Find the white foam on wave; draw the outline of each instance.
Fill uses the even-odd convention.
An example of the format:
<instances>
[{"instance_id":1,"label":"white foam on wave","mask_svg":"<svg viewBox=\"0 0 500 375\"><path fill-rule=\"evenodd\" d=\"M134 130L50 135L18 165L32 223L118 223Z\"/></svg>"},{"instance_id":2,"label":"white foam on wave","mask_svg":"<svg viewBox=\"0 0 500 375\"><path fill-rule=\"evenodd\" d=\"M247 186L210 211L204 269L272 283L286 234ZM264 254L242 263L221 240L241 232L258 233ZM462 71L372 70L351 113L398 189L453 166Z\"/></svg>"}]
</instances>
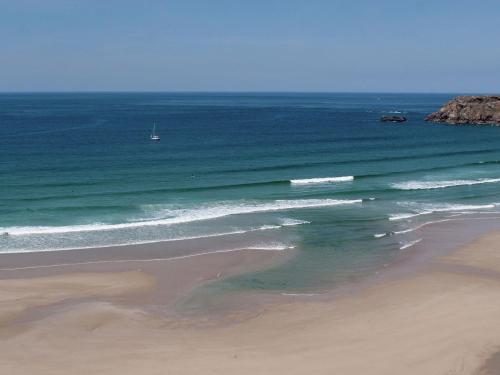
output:
<instances>
[{"instance_id":1,"label":"white foam on wave","mask_svg":"<svg viewBox=\"0 0 500 375\"><path fill-rule=\"evenodd\" d=\"M261 231L279 229L283 227L282 225L264 225L262 226L243 230L239 230L201 235L197 236L184 236L172 238L138 241L118 242L110 244L101 244L89 246L60 247L40 248L25 250L27 249L3 250L0 251L2 253L18 253L41 252L77 250L117 247L124 246L145 245L164 242L172 242L192 240L213 238L249 233L257 231Z\"/></svg>"},{"instance_id":2,"label":"white foam on wave","mask_svg":"<svg viewBox=\"0 0 500 375\"><path fill-rule=\"evenodd\" d=\"M395 221L400 220L407 219L424 214L425 213L401 213L397 214L394 214L389 216L389 220L391 221Z\"/></svg>"},{"instance_id":3,"label":"white foam on wave","mask_svg":"<svg viewBox=\"0 0 500 375\"><path fill-rule=\"evenodd\" d=\"M296 246L278 243L274 243L272 244L253 245L251 246L245 247L245 249L250 250L275 251L282 251L292 249L296 248L294 247Z\"/></svg>"},{"instance_id":4,"label":"white foam on wave","mask_svg":"<svg viewBox=\"0 0 500 375\"><path fill-rule=\"evenodd\" d=\"M433 205L422 205L422 209L416 212L410 213L404 213L394 214L389 216L389 220L392 221L407 219L418 216L422 215L426 215L434 213L444 212L463 211L489 209L495 208L497 204L473 205L447 204L437 204Z\"/></svg>"},{"instance_id":5,"label":"white foam on wave","mask_svg":"<svg viewBox=\"0 0 500 375\"><path fill-rule=\"evenodd\" d=\"M411 241L407 243L402 244L402 247L401 245L400 250L403 250L413 246L417 244L423 240L421 239L416 239L418 240Z\"/></svg>"},{"instance_id":6,"label":"white foam on wave","mask_svg":"<svg viewBox=\"0 0 500 375\"><path fill-rule=\"evenodd\" d=\"M384 237L388 235L387 233L382 233L378 234L374 234L373 236L376 238L380 238Z\"/></svg>"},{"instance_id":7,"label":"white foam on wave","mask_svg":"<svg viewBox=\"0 0 500 375\"><path fill-rule=\"evenodd\" d=\"M251 232L257 230L267 230L278 229L282 227L281 225L263 225L263 226L256 228L248 230L241 230L240 232L244 233ZM233 233L229 233L229 234L233 234ZM239 234L237 233L235 233L235 234Z\"/></svg>"},{"instance_id":8,"label":"white foam on wave","mask_svg":"<svg viewBox=\"0 0 500 375\"><path fill-rule=\"evenodd\" d=\"M281 292L283 293L279 293L284 296L299 297L310 297L319 296L323 293L293 293Z\"/></svg>"},{"instance_id":9,"label":"white foam on wave","mask_svg":"<svg viewBox=\"0 0 500 375\"><path fill-rule=\"evenodd\" d=\"M425 225L421 225L411 228L399 231L395 231L394 234L398 235L400 234L404 234L412 232L422 228Z\"/></svg>"},{"instance_id":10,"label":"white foam on wave","mask_svg":"<svg viewBox=\"0 0 500 375\"><path fill-rule=\"evenodd\" d=\"M282 218L281 221L281 226L285 226L283 227L290 226L294 226L306 224L310 224L310 222L305 220L296 219L290 218Z\"/></svg>"},{"instance_id":11,"label":"white foam on wave","mask_svg":"<svg viewBox=\"0 0 500 375\"><path fill-rule=\"evenodd\" d=\"M456 180L434 181L410 181L392 184L391 186L396 189L403 190L419 190L436 189L452 187L457 186L465 186L481 184L492 183L496 183L500 182L500 178L482 178L484 179L470 180Z\"/></svg>"},{"instance_id":12,"label":"white foam on wave","mask_svg":"<svg viewBox=\"0 0 500 375\"><path fill-rule=\"evenodd\" d=\"M403 230L399 231L392 232L396 235L404 234L409 233L416 231L425 227L433 224L442 223L454 220L455 219L443 219L441 220L429 221L421 224L417 226Z\"/></svg>"},{"instance_id":13,"label":"white foam on wave","mask_svg":"<svg viewBox=\"0 0 500 375\"><path fill-rule=\"evenodd\" d=\"M6 232L10 235L54 234L61 233L104 231L145 227L179 224L220 218L232 215L249 214L262 212L281 211L296 209L328 207L333 206L361 203L362 199L350 200L322 199L301 199L297 200L276 200L271 202L263 203L256 202L252 203L246 202L238 203L230 202L209 206L203 206L199 208L181 209L165 209L163 214L168 217L161 219L113 224L98 223L67 226L37 226L15 227L6 227L0 228L0 232Z\"/></svg>"},{"instance_id":14,"label":"white foam on wave","mask_svg":"<svg viewBox=\"0 0 500 375\"><path fill-rule=\"evenodd\" d=\"M327 177L321 178L299 179L294 179L289 181L293 185L297 185L318 184L332 183L339 182L345 182L352 181L354 180L354 176L342 176L338 177Z\"/></svg>"}]
</instances>

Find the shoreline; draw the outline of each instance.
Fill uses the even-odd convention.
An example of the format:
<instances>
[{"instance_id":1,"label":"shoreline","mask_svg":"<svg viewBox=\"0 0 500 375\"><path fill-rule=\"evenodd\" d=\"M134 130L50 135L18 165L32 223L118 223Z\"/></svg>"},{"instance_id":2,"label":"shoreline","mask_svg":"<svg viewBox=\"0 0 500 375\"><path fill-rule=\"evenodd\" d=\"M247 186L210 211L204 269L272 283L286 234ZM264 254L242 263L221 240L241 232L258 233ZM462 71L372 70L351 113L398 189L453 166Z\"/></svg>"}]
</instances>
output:
<instances>
[{"instance_id":1,"label":"shoreline","mask_svg":"<svg viewBox=\"0 0 500 375\"><path fill-rule=\"evenodd\" d=\"M249 247L236 247L240 240L229 235L212 238L196 238L179 241L162 241L144 244L119 245L93 248L32 252L0 253L0 280L32 278L78 273L109 273L137 271L153 276L160 287L152 288L148 298L140 298L141 303L149 304L147 311L158 310L157 305L162 305L161 313L175 313L175 302L188 298L193 290L213 281L240 274L263 270L281 264L296 255L293 247L280 249L261 249ZM446 255L488 233L500 229L500 216L484 213L478 216L473 214L425 223L415 231L421 233L414 245L406 249L400 249L400 253L382 267L376 268L370 273L347 282L326 286L320 290L290 291L260 291L243 290L238 294L216 296L218 307L212 311L203 311L210 306L199 305L197 315L225 315L225 311L253 309L256 314L262 306L300 301L308 301L312 298L317 301L332 301L337 298L359 292L376 284L404 278L432 264L433 260ZM133 305L139 300L131 299Z\"/></svg>"},{"instance_id":2,"label":"shoreline","mask_svg":"<svg viewBox=\"0 0 500 375\"><path fill-rule=\"evenodd\" d=\"M394 265L371 280L365 280L347 293L329 294L323 298L287 297L252 311L234 310L216 323L201 316L165 315L143 308L150 303L154 293L183 274L195 284L215 279L213 273L200 280L185 272L202 258L212 273L215 265L236 273L242 271L242 256L247 255L244 265L251 269L261 254L259 267L270 266L269 254L256 251L219 254L185 259L176 265L178 273L167 275L163 264L153 273L145 269L124 270L107 266L100 270L73 269L68 272L5 278L5 273L0 273L0 368L11 374L64 374L70 365L74 374L86 373L155 374L167 371L178 374L197 374L203 371L225 374L271 374L282 370L294 374L312 373L373 374L497 374L499 369L500 328L497 323L500 307L500 222L485 218L482 226L471 226L469 221L434 225L427 229L426 237L418 245L421 251L408 252ZM173 301L191 289L181 288L169 298ZM422 254L429 242L434 243L432 254ZM157 302L162 293L153 297Z\"/></svg>"},{"instance_id":3,"label":"shoreline","mask_svg":"<svg viewBox=\"0 0 500 375\"><path fill-rule=\"evenodd\" d=\"M272 250L248 248L236 248L232 246L234 239L229 238L224 242L219 238L202 241L198 239L188 240L182 243L176 242L172 247L170 242L160 242L144 245L129 245L100 248L0 254L0 282L18 280L38 280L54 278L67 275L82 274L96 275L135 272L156 280L148 289L139 294L121 296L111 300L125 306L138 306L148 312L161 316L178 316L175 306L176 302L189 294L196 287L211 281L241 273L264 269L285 261L292 255L293 249ZM56 303L62 306L69 306L80 301L79 297L68 296ZM204 251L208 248L213 248L216 241L223 249ZM26 314L35 319L38 315L36 310ZM48 308L41 308L43 314Z\"/></svg>"}]
</instances>

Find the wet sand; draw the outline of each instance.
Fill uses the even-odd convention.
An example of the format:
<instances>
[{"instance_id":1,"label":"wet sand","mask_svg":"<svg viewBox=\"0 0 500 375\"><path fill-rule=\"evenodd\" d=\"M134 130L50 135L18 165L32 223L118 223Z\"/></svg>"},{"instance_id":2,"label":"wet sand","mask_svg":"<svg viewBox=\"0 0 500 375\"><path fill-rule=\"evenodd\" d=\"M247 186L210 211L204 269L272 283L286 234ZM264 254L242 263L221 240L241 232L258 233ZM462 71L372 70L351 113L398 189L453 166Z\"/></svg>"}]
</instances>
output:
<instances>
[{"instance_id":1,"label":"wet sand","mask_svg":"<svg viewBox=\"0 0 500 375\"><path fill-rule=\"evenodd\" d=\"M235 273L267 266L282 260L283 253L253 250L203 255L171 261L101 263L0 272L0 373L17 374L166 374L195 374L206 373L229 374L275 374L281 372L292 374L498 374L500 343L500 231L491 232L467 244L469 238L459 226L434 226L427 234L430 239L435 234L434 251L423 241L419 246L440 257L434 258L424 252L409 252L381 277L333 298L286 298L251 309L246 306L216 321L197 316L162 314L147 308L175 302L199 284ZM41 254L12 254L2 265L2 269L64 261L61 256L83 261L93 252L67 254L52 254L58 259L48 259ZM453 251L444 244L462 245ZM100 254L101 260L115 255L107 255Z\"/></svg>"},{"instance_id":2,"label":"wet sand","mask_svg":"<svg viewBox=\"0 0 500 375\"><path fill-rule=\"evenodd\" d=\"M295 253L293 249L272 250L245 247L245 241L254 242L254 233L241 236L221 236L213 238L158 242L147 244L115 246L110 247L55 251L0 254L0 279L16 279L49 277L75 273L113 273L134 271L153 277L155 286L138 294L117 296L113 301L123 304L136 305L149 312L177 314L176 310L172 308L178 300L187 296L192 289L201 284L240 273L263 269L285 261ZM71 302L71 298L66 300L66 304Z\"/></svg>"}]
</instances>

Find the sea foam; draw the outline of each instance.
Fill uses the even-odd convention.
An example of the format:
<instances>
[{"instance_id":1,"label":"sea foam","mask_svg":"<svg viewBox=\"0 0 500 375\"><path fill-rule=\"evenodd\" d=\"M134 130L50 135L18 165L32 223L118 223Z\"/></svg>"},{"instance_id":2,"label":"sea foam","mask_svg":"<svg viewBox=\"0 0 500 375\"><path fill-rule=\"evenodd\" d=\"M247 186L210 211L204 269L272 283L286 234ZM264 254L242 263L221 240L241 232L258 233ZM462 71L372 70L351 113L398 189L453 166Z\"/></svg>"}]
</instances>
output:
<instances>
[{"instance_id":1,"label":"sea foam","mask_svg":"<svg viewBox=\"0 0 500 375\"><path fill-rule=\"evenodd\" d=\"M417 190L436 189L452 187L457 186L464 186L481 184L492 183L496 183L500 182L500 178L483 178L485 179L467 180L456 180L434 181L410 181L392 184L391 186L396 189L403 190Z\"/></svg>"},{"instance_id":2,"label":"sea foam","mask_svg":"<svg viewBox=\"0 0 500 375\"><path fill-rule=\"evenodd\" d=\"M151 244L161 242L174 242L192 240L205 239L237 235L260 231L275 230L282 228L282 225L261 225L263 226L253 228L230 231L205 234L190 236L182 236L170 238L165 238L150 240L119 241L115 243L107 244L101 244L89 246L81 246L77 245L69 247L57 247L51 246L47 248L25 249L19 249L4 251L3 252L21 253L26 252L46 252L53 251L74 250L78 250L100 248L104 248L120 246L143 245ZM25 235L36 235L40 233L25 233ZM45 234L56 234L54 233L42 233ZM15 236L20 236L20 234L16 234Z\"/></svg>"},{"instance_id":3,"label":"sea foam","mask_svg":"<svg viewBox=\"0 0 500 375\"><path fill-rule=\"evenodd\" d=\"M164 214L165 218L158 218L159 213L157 211L155 219L113 224L104 223L86 224L66 226L36 226L14 227L4 227L0 228L0 232L8 232L9 235L21 235L44 234L101 231L134 228L180 224L198 221L215 219L233 215L250 214L264 212L281 211L297 209L327 207L334 206L361 203L362 199L350 200L322 199L299 199L297 200L277 200L270 202L225 202L215 205L202 206L198 208L180 209L175 209L165 208Z\"/></svg>"},{"instance_id":4,"label":"sea foam","mask_svg":"<svg viewBox=\"0 0 500 375\"><path fill-rule=\"evenodd\" d=\"M495 208L497 204L473 205L451 204L428 204L424 205L421 205L421 208L416 210L416 212L408 213L404 213L394 214L389 216L389 220L392 221L407 219L422 215L426 215L434 213L444 212L463 211L489 209Z\"/></svg>"},{"instance_id":5,"label":"sea foam","mask_svg":"<svg viewBox=\"0 0 500 375\"><path fill-rule=\"evenodd\" d=\"M293 185L297 185L318 184L322 184L340 182L345 182L352 181L354 180L354 176L342 176L338 177L327 177L321 178L299 179L294 179L289 182Z\"/></svg>"},{"instance_id":6,"label":"sea foam","mask_svg":"<svg viewBox=\"0 0 500 375\"><path fill-rule=\"evenodd\" d=\"M290 218L285 218L281 219L281 226L294 226L306 224L310 224L310 222L305 220L296 219Z\"/></svg>"},{"instance_id":7,"label":"sea foam","mask_svg":"<svg viewBox=\"0 0 500 375\"><path fill-rule=\"evenodd\" d=\"M416 240L405 243L404 242L400 248L400 250L403 250L413 246L417 244L422 241L422 239L418 239Z\"/></svg>"}]
</instances>

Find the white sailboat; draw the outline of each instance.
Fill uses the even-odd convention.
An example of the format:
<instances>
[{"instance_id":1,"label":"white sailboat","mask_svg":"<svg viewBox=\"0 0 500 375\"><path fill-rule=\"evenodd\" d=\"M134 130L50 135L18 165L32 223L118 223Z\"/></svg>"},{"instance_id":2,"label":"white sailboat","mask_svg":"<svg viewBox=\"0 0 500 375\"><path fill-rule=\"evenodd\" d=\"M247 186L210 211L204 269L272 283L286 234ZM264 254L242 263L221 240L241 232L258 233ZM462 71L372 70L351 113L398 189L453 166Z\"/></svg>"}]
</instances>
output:
<instances>
[{"instance_id":1,"label":"white sailboat","mask_svg":"<svg viewBox=\"0 0 500 375\"><path fill-rule=\"evenodd\" d=\"M150 136L150 139L154 141L158 141L160 140L160 136L155 132L156 128L156 123L154 123L152 132Z\"/></svg>"}]
</instances>

